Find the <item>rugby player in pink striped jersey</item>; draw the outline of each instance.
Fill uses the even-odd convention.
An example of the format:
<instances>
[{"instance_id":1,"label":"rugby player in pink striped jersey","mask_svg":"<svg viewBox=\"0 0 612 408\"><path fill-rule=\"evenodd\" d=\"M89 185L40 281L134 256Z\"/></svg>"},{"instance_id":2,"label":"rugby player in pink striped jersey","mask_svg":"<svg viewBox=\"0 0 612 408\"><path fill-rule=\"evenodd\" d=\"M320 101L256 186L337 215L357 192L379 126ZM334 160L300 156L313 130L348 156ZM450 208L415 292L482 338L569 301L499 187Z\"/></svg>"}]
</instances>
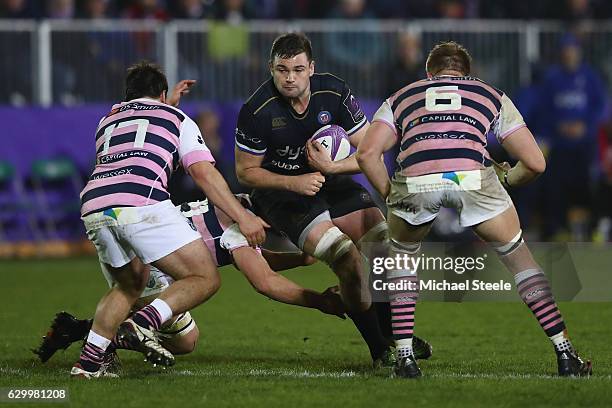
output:
<instances>
[{"instance_id":1,"label":"rugby player in pink striped jersey","mask_svg":"<svg viewBox=\"0 0 612 408\"><path fill-rule=\"evenodd\" d=\"M217 291L220 281L214 261L197 232L170 201L166 186L171 175L181 164L211 201L235 221L250 245L260 245L265 238L264 222L244 209L230 191L224 179L214 167L214 160L196 124L177 107L181 96L196 81L182 81L177 85L171 98L167 98L167 78L157 66L144 62L129 68L127 73L125 102L118 103L101 119L96 132L96 166L81 195L81 212L88 236L95 245L100 261L116 283L98 304L93 323L80 357L70 373L74 376L94 378L106 375L103 364L108 347L115 336L143 353L151 363L163 365L174 365L174 356L160 345L154 333L174 315L179 315L206 301ZM151 264L173 278L174 283L156 299L123 322L144 288L149 277L141 263Z\"/></svg>"},{"instance_id":2,"label":"rugby player in pink striped jersey","mask_svg":"<svg viewBox=\"0 0 612 408\"><path fill-rule=\"evenodd\" d=\"M515 187L528 183L545 170L545 160L531 133L513 103L503 92L476 78L470 76L471 58L466 49L458 43L450 41L438 44L431 51L426 63L427 78L407 85L385 100L375 115L372 123L358 149L357 158L359 165L372 184L387 201L390 236L390 251L392 255L418 256L421 242L427 234L441 207L456 208L462 226L471 227L479 237L494 247L502 262L513 275L521 298L531 310L553 345L557 356L559 376L582 376L591 374L591 364L579 358L569 339L564 321L551 292L547 277L533 258L523 239L519 220L511 199L504 188ZM387 270L387 281L413 283L410 287L416 290L390 292L393 332L398 354L396 374L402 377L419 377L421 373L413 356L412 345L416 301L418 296L418 280L415 270ZM519 162L512 168L506 163L496 170L487 150L487 134L492 131L500 143ZM397 143L401 144L397 160L398 168L391 181L380 155L391 148Z\"/></svg>"}]
</instances>

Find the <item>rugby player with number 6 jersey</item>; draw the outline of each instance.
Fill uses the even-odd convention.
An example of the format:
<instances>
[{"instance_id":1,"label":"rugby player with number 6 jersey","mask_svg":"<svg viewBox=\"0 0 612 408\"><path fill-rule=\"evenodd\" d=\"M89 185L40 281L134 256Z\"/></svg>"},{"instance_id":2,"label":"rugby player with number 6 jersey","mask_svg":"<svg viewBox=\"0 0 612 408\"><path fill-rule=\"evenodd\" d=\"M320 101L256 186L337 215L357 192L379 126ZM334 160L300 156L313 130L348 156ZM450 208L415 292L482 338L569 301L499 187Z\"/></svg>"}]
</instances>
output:
<instances>
[{"instance_id":1,"label":"rugby player with number 6 jersey","mask_svg":"<svg viewBox=\"0 0 612 408\"><path fill-rule=\"evenodd\" d=\"M519 295L533 313L542 329L550 339L557 356L558 374L562 376L588 376L592 372L590 361L584 362L577 354L568 336L566 326L552 294L548 280L524 242L519 220L511 199L504 187L518 187L531 181L546 169L543 155L517 109L505 93L478 79L470 76L471 58L467 50L457 42L438 43L430 52L426 64L427 78L407 85L385 100L373 118L373 122L358 148L357 160L363 172L387 202L391 256L419 256L420 247L441 207L456 208L461 226L470 227L483 240L493 246L501 261L514 277ZM392 327L398 359L395 371L398 376L409 378L419 377L421 373L413 356L412 338L418 290L389 292L393 317ZM512 168L506 163L496 168L486 149L488 132L494 133L501 145L518 163ZM387 270L387 280L392 283L399 283L408 288L418 288L417 272L409 270ZM380 155L398 143L401 147L397 160L398 167L391 181Z\"/></svg>"},{"instance_id":2,"label":"rugby player with number 6 jersey","mask_svg":"<svg viewBox=\"0 0 612 408\"><path fill-rule=\"evenodd\" d=\"M154 333L174 315L179 315L206 301L219 289L220 281L215 263L200 236L171 202L167 190L168 178L181 165L211 201L235 221L250 245L258 245L264 241L266 223L246 210L232 194L222 176L214 167L214 160L196 124L177 107L180 98L195 81L181 81L171 97L167 97L168 86L166 77L157 66L144 62L127 69L125 101L117 104L101 119L96 132L96 166L81 195L81 215L89 238L95 246L100 261L116 283L98 303L93 322L79 360L70 372L74 376L94 378L106 375L103 364L109 345L116 334L121 341L131 343L133 348L141 351L151 363L163 365L174 365L174 356L159 344ZM142 263L152 265L173 278L174 282L155 300L124 321L149 280Z\"/></svg>"}]
</instances>

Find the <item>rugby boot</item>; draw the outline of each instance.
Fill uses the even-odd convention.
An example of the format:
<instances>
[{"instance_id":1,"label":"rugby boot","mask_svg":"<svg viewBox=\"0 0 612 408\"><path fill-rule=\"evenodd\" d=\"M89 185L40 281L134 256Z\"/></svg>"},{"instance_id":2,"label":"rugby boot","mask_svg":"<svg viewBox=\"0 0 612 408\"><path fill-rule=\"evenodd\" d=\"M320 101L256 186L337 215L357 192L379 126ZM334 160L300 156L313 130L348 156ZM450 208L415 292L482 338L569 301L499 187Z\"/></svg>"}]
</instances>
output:
<instances>
[{"instance_id":1,"label":"rugby boot","mask_svg":"<svg viewBox=\"0 0 612 408\"><path fill-rule=\"evenodd\" d=\"M584 361L580 358L574 350L566 350L561 352L557 352L557 356L558 372L559 376L570 377L588 377L592 375L592 364L590 360Z\"/></svg>"},{"instance_id":2,"label":"rugby boot","mask_svg":"<svg viewBox=\"0 0 612 408\"><path fill-rule=\"evenodd\" d=\"M77 341L84 340L88 334L92 324L92 320L81 320L77 318L69 313L62 311L56 315L47 333L42 339L41 345L36 349L32 350L43 363L49 360L57 350L65 350L73 343Z\"/></svg>"},{"instance_id":3,"label":"rugby boot","mask_svg":"<svg viewBox=\"0 0 612 408\"><path fill-rule=\"evenodd\" d=\"M155 366L159 365L164 366L171 366L175 364L175 359L173 355L159 343L157 336L154 332L144 327L137 325L131 318L121 324L117 332L117 339L129 346L128 348L142 353L146 360Z\"/></svg>"}]
</instances>

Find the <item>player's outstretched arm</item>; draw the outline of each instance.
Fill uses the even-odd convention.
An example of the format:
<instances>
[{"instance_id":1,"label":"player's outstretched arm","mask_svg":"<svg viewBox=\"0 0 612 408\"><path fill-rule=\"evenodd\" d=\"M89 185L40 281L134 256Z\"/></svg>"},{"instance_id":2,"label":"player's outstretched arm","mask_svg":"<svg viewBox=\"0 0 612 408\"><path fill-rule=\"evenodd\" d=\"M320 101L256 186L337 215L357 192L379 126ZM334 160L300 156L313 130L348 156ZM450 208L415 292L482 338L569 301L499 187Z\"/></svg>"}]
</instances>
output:
<instances>
[{"instance_id":1,"label":"player's outstretched arm","mask_svg":"<svg viewBox=\"0 0 612 408\"><path fill-rule=\"evenodd\" d=\"M265 233L264 228L270 226L260 218L247 211L235 197L229 188L223 177L211 162L201 161L191 165L187 170L190 175L212 203L223 211L231 218L238 223L240 230L247 239L249 245L254 246L262 244L265 239Z\"/></svg>"},{"instance_id":2,"label":"player's outstretched arm","mask_svg":"<svg viewBox=\"0 0 612 408\"><path fill-rule=\"evenodd\" d=\"M517 164L508 170L506 175L502 175L502 181L511 187L521 186L532 181L545 171L546 165L544 157L532 134L527 127L521 127L505 138L503 139L502 146L512 157L518 160Z\"/></svg>"},{"instance_id":3,"label":"player's outstretched arm","mask_svg":"<svg viewBox=\"0 0 612 408\"><path fill-rule=\"evenodd\" d=\"M175 86L173 90L171 95L167 98L166 103L174 107L178 107L181 97L186 94L190 92L190 88L196 83L196 80L180 80Z\"/></svg>"},{"instance_id":4,"label":"player's outstretched arm","mask_svg":"<svg viewBox=\"0 0 612 408\"><path fill-rule=\"evenodd\" d=\"M340 297L336 294L329 292L323 294L313 290L305 288L277 273L272 270L262 255L252 248L248 247L241 247L232 251L232 255L237 266L242 272L256 290L260 293L276 301L288 304L317 309L324 313L335 315L344 319L344 306Z\"/></svg>"},{"instance_id":5,"label":"player's outstretched arm","mask_svg":"<svg viewBox=\"0 0 612 408\"><path fill-rule=\"evenodd\" d=\"M357 161L362 171L366 176L372 185L384 199L388 196L390 188L390 183L389 178L385 164L380 158L383 153L393 147L396 141L396 135L387 124L379 121L374 121L369 127L366 134L363 139L359 144L356 156Z\"/></svg>"},{"instance_id":6,"label":"player's outstretched arm","mask_svg":"<svg viewBox=\"0 0 612 408\"><path fill-rule=\"evenodd\" d=\"M325 181L325 177L320 172L314 172L296 176L291 176L276 174L261 167L263 160L263 156L254 155L235 148L235 158L236 174L240 183L250 188L284 190L292 191L304 195L313 196L319 191Z\"/></svg>"}]
</instances>

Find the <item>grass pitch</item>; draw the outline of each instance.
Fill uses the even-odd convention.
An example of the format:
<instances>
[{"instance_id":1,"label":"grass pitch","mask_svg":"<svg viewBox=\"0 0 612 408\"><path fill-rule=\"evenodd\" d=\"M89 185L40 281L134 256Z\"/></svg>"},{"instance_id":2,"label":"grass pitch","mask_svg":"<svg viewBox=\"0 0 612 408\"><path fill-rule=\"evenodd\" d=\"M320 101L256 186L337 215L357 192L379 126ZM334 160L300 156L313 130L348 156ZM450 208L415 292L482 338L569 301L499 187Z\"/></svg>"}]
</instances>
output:
<instances>
[{"instance_id":1,"label":"grass pitch","mask_svg":"<svg viewBox=\"0 0 612 408\"><path fill-rule=\"evenodd\" d=\"M434 356L420 365L425 377L418 380L389 379L371 372L368 352L351 322L308 310L276 303L255 293L238 271L229 267L222 269L222 289L212 300L192 312L201 330L200 344L192 355L177 357L177 364L170 369L160 370L143 363L139 354L120 351L124 369L123 378L88 381L69 378L68 371L80 354L77 345L55 355L45 366L38 362L30 350L37 345L56 312L66 310L82 318L92 314L96 303L107 287L93 257L66 260L0 261L1 302L0 315L0 387L23 388L66 388L69 393L69 402L58 404L79 407L204 407L271 406L293 407L308 406L418 407L605 406L612 406L612 303L569 303L560 305L572 337L582 356L593 359L595 375L589 379L564 379L555 377L556 364L551 346L526 307L520 303L444 303L424 302L418 306L416 332L434 345ZM289 277L301 283L321 290L334 283L334 276L320 264L286 273ZM41 404L19 403L14 406L32 406ZM12 405L0 402L0 408Z\"/></svg>"}]
</instances>

